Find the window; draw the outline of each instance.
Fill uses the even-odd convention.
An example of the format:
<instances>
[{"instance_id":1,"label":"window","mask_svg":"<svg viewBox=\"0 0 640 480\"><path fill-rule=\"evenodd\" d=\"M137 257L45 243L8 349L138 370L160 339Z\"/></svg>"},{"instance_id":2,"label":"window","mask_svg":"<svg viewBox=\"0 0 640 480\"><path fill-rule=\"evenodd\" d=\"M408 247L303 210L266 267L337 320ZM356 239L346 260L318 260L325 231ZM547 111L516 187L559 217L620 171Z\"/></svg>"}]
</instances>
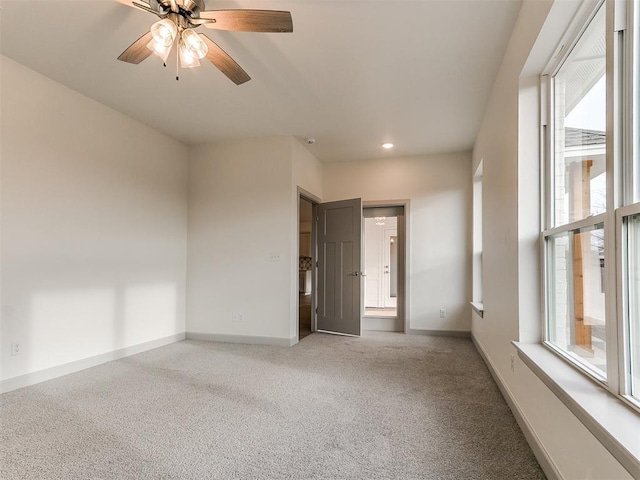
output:
<instances>
[{"instance_id":1,"label":"window","mask_svg":"<svg viewBox=\"0 0 640 480\"><path fill-rule=\"evenodd\" d=\"M627 219L626 229L627 237L626 242L627 246L626 259L626 265L628 273L627 278L628 283L627 287L629 330L628 338L629 362L629 390L632 397L640 400L640 280L640 214L635 214Z\"/></svg>"},{"instance_id":2,"label":"window","mask_svg":"<svg viewBox=\"0 0 640 480\"><path fill-rule=\"evenodd\" d=\"M481 159L473 177L473 262L472 266L473 272L472 297L473 299L471 303L474 310L482 317L483 315L483 287L482 283L483 259L482 232L482 188L483 160Z\"/></svg>"},{"instance_id":3,"label":"window","mask_svg":"<svg viewBox=\"0 0 640 480\"><path fill-rule=\"evenodd\" d=\"M602 2L591 14L565 52L545 77L550 97L547 101L549 124L543 129L548 155L544 163L545 193L544 246L545 300L544 344L613 392L640 409L640 165L638 143L639 128L638 93L640 88L638 34L640 2L636 1L609 4Z\"/></svg>"},{"instance_id":4,"label":"window","mask_svg":"<svg viewBox=\"0 0 640 480\"><path fill-rule=\"evenodd\" d=\"M628 114L632 119L629 140L631 153L629 162L628 175L633 179L627 187L631 192L630 197L629 215L623 217L623 230L626 234L623 243L624 252L623 269L627 271L625 277L626 293L622 309L626 309L625 334L627 370L626 375L626 391L636 400L640 400L640 72L640 2L636 1L634 5L635 10L629 16L634 19L634 24L631 55L633 59L631 67L633 73L631 93L632 97L631 110Z\"/></svg>"}]
</instances>

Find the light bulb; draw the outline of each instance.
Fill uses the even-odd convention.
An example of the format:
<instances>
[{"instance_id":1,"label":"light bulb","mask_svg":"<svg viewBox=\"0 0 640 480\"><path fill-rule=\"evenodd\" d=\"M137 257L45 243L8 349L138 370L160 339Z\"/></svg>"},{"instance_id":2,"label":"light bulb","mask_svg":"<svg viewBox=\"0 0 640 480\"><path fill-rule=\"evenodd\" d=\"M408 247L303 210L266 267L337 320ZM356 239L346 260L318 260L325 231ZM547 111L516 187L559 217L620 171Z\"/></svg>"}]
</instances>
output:
<instances>
[{"instance_id":1,"label":"light bulb","mask_svg":"<svg viewBox=\"0 0 640 480\"><path fill-rule=\"evenodd\" d=\"M180 42L179 50L180 62L182 68L188 68L199 67L200 63L198 57L193 54L191 50L187 48L183 42Z\"/></svg>"},{"instance_id":2,"label":"light bulb","mask_svg":"<svg viewBox=\"0 0 640 480\"><path fill-rule=\"evenodd\" d=\"M159 45L165 47L170 47L173 43L177 34L177 28L174 22L166 18L153 24L151 28L151 33L155 42Z\"/></svg>"},{"instance_id":3,"label":"light bulb","mask_svg":"<svg viewBox=\"0 0 640 480\"><path fill-rule=\"evenodd\" d=\"M194 58L200 59L204 58L208 52L208 48L206 44L196 32L190 29L185 29L182 33L181 37L182 39L182 43L185 47L191 54Z\"/></svg>"},{"instance_id":4,"label":"light bulb","mask_svg":"<svg viewBox=\"0 0 640 480\"><path fill-rule=\"evenodd\" d=\"M156 55L162 59L165 64L170 53L171 49L171 45L167 47L158 44L155 40L151 40L147 45L147 48L153 52Z\"/></svg>"}]
</instances>

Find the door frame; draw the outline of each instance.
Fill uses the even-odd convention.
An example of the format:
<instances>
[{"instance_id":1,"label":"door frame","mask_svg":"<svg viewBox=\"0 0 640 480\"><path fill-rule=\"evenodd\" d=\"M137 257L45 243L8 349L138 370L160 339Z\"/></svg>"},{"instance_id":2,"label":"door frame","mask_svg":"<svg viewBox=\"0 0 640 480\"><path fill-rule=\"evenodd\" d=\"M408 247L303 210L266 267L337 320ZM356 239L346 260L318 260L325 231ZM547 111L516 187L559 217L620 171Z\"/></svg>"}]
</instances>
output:
<instances>
[{"instance_id":1,"label":"door frame","mask_svg":"<svg viewBox=\"0 0 640 480\"><path fill-rule=\"evenodd\" d=\"M373 201L367 200L362 202L363 208L382 207L396 207L403 206L405 215L398 217L398 241L399 245L398 258L399 269L402 268L402 275L399 271L398 283L398 295L402 295L402 300L397 302L397 308L398 316L403 318L404 334L410 333L410 316L409 312L410 294L410 199L401 199L397 200L381 200ZM299 254L300 217L299 200L302 198L312 203L312 218L311 235L312 261L312 293L311 332L317 332L317 317L316 313L317 303L317 222L313 219L317 219L317 205L321 203L321 199L301 187L297 187L296 218L296 232L295 265L297 265ZM298 286L297 281L298 275L297 266L294 278L296 311L295 315L296 321L296 343L299 342L299 317ZM363 294L361 294L361 313L364 314L364 301ZM364 238L364 229L362 235L362 242Z\"/></svg>"},{"instance_id":2,"label":"door frame","mask_svg":"<svg viewBox=\"0 0 640 480\"><path fill-rule=\"evenodd\" d=\"M363 210L369 208L399 207L403 207L404 214L398 217L397 227L398 237L398 291L397 316L402 319L403 331L406 334L410 333L410 318L409 314L410 296L410 277L409 273L410 257L410 221L410 199L400 199L397 200L363 201ZM364 316L364 302L362 299L362 313ZM364 229L363 231L363 242L364 240Z\"/></svg>"},{"instance_id":3,"label":"door frame","mask_svg":"<svg viewBox=\"0 0 640 480\"><path fill-rule=\"evenodd\" d=\"M297 267L299 260L300 253L299 249L300 227L300 200L304 199L312 204L311 241L312 275L311 276L311 332L317 332L317 317L316 313L317 303L317 270L316 266L317 258L317 205L321 202L320 198L314 195L300 187L297 187L297 197L296 208L297 212L296 219L296 244L294 262L296 266L295 278L298 279L298 271ZM294 284L296 288L295 303L296 301L296 343L300 341L299 334L299 326L300 322L299 315L299 290L297 280Z\"/></svg>"}]
</instances>

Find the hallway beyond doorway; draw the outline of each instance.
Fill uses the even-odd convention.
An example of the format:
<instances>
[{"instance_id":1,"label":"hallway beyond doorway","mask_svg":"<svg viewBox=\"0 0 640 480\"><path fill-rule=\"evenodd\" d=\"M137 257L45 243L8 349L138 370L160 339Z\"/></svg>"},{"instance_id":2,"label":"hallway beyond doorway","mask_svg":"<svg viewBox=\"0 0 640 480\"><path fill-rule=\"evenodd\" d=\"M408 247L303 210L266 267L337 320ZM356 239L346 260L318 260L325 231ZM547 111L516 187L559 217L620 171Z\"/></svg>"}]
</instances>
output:
<instances>
[{"instance_id":1,"label":"hallway beyond doorway","mask_svg":"<svg viewBox=\"0 0 640 480\"><path fill-rule=\"evenodd\" d=\"M310 294L299 293L299 340L311 334L311 311L312 307L311 302L311 298L312 298Z\"/></svg>"}]
</instances>

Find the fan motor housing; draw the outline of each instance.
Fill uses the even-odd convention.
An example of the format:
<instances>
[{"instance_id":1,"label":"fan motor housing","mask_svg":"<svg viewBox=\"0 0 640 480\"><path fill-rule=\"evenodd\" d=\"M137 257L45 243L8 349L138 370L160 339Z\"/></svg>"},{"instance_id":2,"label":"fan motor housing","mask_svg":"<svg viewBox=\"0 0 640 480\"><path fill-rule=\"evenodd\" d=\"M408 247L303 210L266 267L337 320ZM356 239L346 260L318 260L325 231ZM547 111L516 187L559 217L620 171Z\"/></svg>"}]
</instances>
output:
<instances>
[{"instance_id":1,"label":"fan motor housing","mask_svg":"<svg viewBox=\"0 0 640 480\"><path fill-rule=\"evenodd\" d=\"M204 2L204 0L183 0L183 8L188 11L194 16L198 16L200 11L202 11L206 9Z\"/></svg>"},{"instance_id":2,"label":"fan motor housing","mask_svg":"<svg viewBox=\"0 0 640 480\"><path fill-rule=\"evenodd\" d=\"M176 3L181 11L196 19L199 15L200 11L204 11L206 8L204 0L176 0ZM171 0L149 0L150 7L160 12L166 12L171 11Z\"/></svg>"}]
</instances>

